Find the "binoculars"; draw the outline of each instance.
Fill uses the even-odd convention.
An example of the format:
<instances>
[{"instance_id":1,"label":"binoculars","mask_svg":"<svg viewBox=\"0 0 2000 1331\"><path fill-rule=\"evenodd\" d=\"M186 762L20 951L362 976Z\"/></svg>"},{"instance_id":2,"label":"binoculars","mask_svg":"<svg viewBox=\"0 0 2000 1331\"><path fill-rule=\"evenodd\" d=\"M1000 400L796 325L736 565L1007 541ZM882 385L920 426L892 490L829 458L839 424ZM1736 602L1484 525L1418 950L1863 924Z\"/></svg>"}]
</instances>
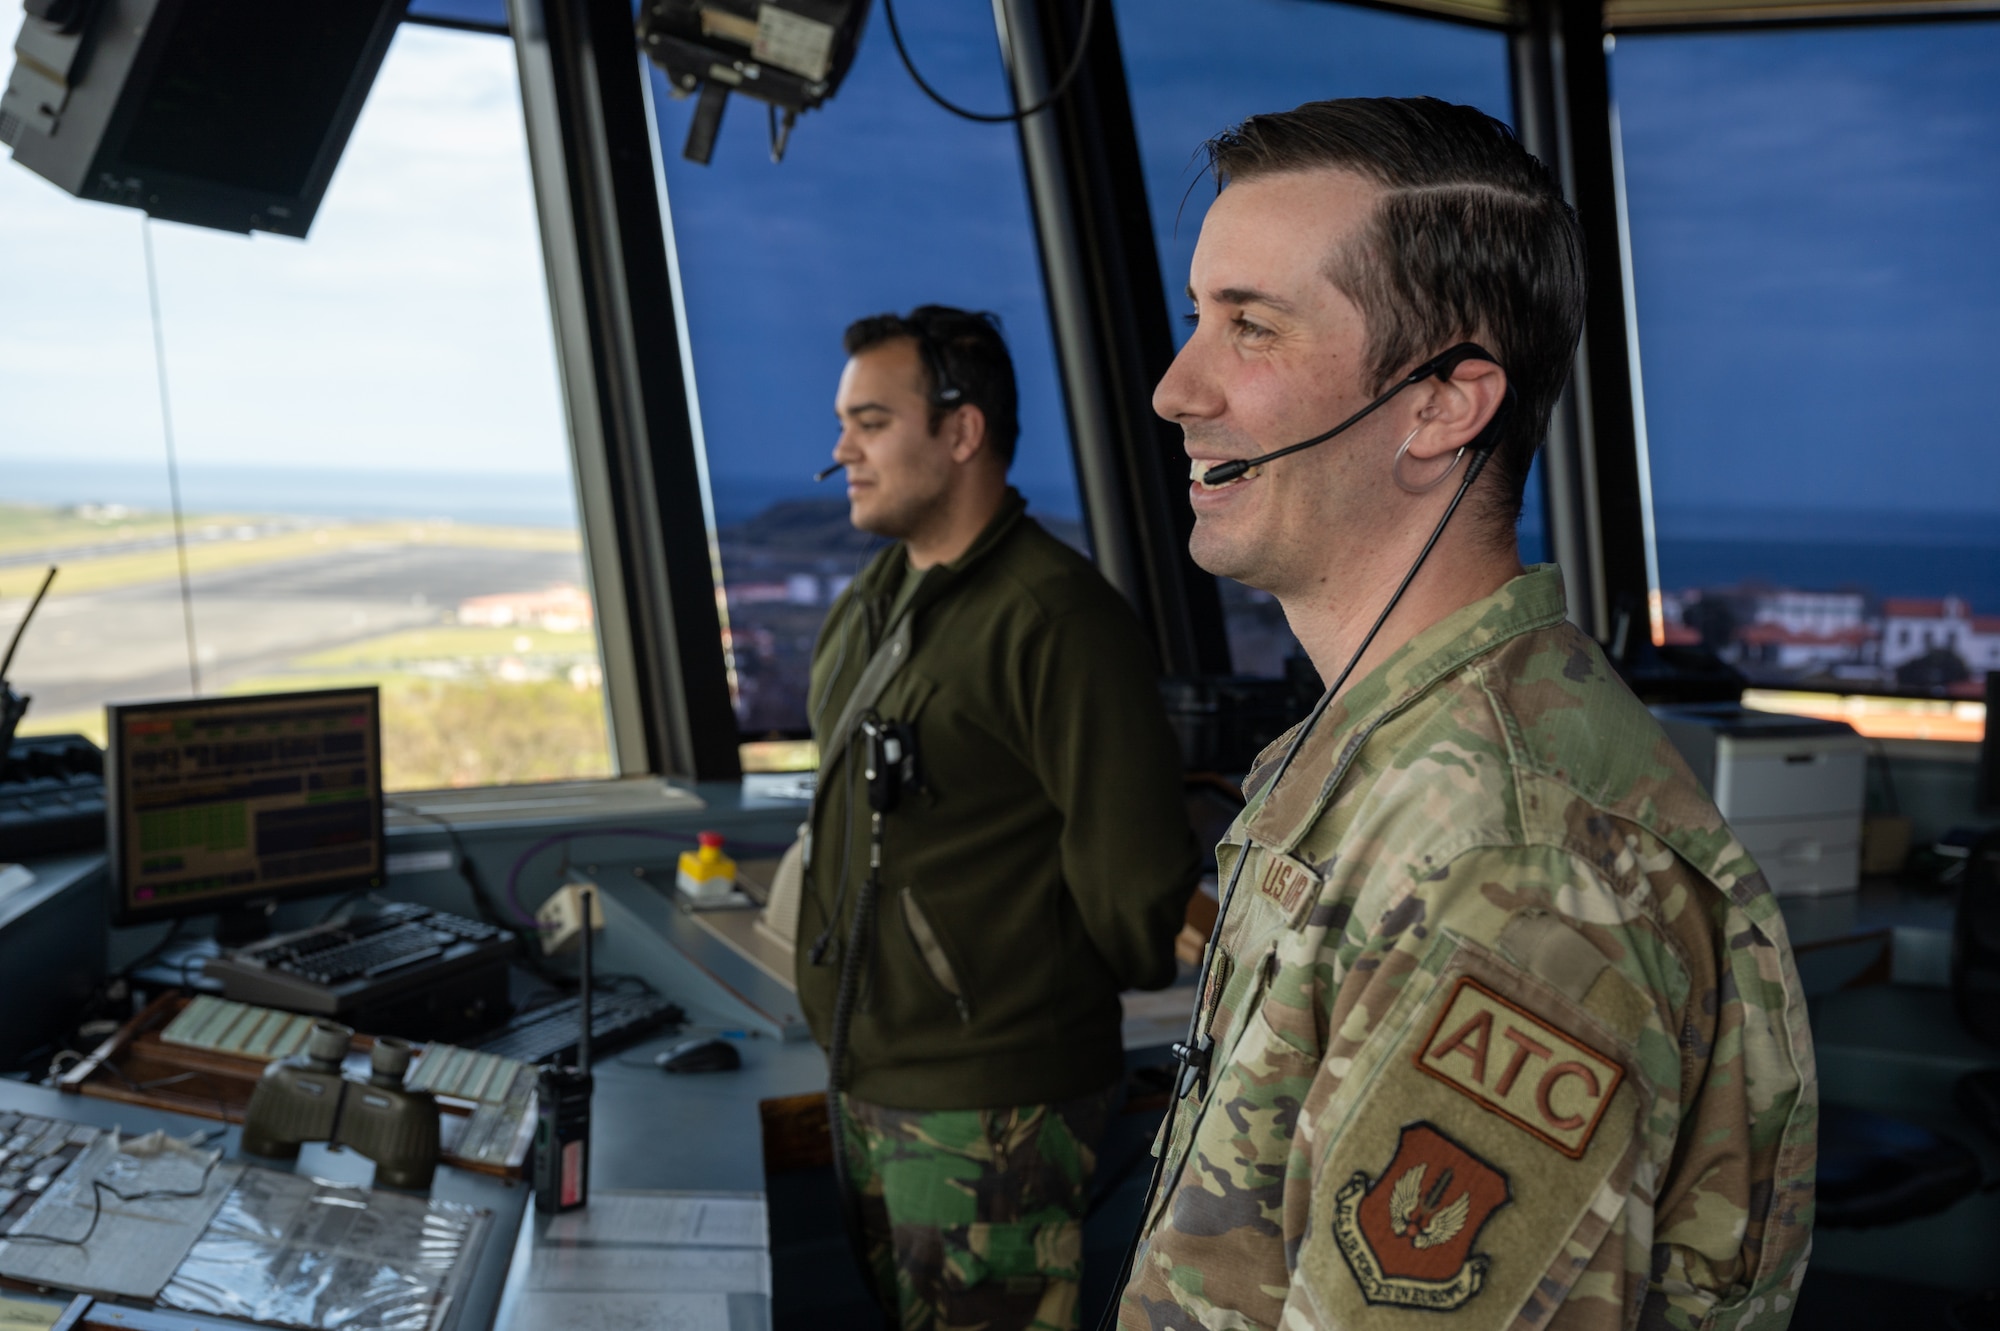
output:
<instances>
[{"instance_id":1,"label":"binoculars","mask_svg":"<svg viewBox=\"0 0 2000 1331\"><path fill-rule=\"evenodd\" d=\"M325 1021L316 1022L303 1051L268 1067L252 1094L242 1134L242 1149L250 1154L283 1159L295 1158L302 1143L320 1141L351 1149L377 1164L376 1182L395 1188L428 1189L440 1154L440 1118L436 1100L430 1093L405 1089L404 1078L413 1050L407 1041L379 1036L372 1050L372 1075L365 1081L346 1079L340 1069L355 1032L344 1025Z\"/></svg>"}]
</instances>

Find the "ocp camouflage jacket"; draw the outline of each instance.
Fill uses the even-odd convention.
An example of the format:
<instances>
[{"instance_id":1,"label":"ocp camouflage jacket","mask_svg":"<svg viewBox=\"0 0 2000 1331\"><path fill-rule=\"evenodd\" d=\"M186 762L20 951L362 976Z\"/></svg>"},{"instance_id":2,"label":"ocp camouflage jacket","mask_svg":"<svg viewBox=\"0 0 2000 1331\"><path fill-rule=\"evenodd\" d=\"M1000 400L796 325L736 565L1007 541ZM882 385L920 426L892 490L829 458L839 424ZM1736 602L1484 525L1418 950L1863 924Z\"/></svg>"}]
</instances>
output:
<instances>
[{"instance_id":1,"label":"ocp camouflage jacket","mask_svg":"<svg viewBox=\"0 0 2000 1331\"><path fill-rule=\"evenodd\" d=\"M1379 1329L1710 1327L1777 1329L1787 1324L1810 1247L1817 1105L1805 1006L1783 921L1762 876L1663 735L1590 640L1566 623L1560 574L1544 565L1423 632L1331 706L1276 789L1270 782L1289 735L1266 751L1245 787L1251 799L1220 848L1223 882L1243 863L1204 1005L1215 1040L1212 1075L1170 1115L1161 1137L1167 1180L1120 1310L1125 1328L1360 1327Z\"/></svg>"}]
</instances>

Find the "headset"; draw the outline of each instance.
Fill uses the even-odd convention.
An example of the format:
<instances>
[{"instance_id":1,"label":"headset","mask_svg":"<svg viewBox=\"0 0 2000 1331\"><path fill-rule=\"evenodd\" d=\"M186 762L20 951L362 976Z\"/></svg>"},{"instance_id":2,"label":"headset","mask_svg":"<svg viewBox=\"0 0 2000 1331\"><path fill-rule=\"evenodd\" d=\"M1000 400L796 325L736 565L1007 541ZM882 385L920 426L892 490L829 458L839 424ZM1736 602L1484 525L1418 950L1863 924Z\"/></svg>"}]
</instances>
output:
<instances>
[{"instance_id":1,"label":"headset","mask_svg":"<svg viewBox=\"0 0 2000 1331\"><path fill-rule=\"evenodd\" d=\"M1434 376L1448 382L1458 367L1469 359L1499 364L1496 358L1476 343L1462 342L1422 364L1351 416L1329 430L1311 438L1252 458L1231 460L1211 467L1202 479L1209 486L1221 486L1243 477L1250 469L1327 442L1361 421L1406 389ZM1513 399L1511 382L1507 390L1507 402L1470 446L1476 454L1490 450L1497 441L1498 431Z\"/></svg>"},{"instance_id":2,"label":"headset","mask_svg":"<svg viewBox=\"0 0 2000 1331\"><path fill-rule=\"evenodd\" d=\"M931 387L926 401L935 409L945 409L964 404L964 392L950 374L945 348L925 323L905 320L908 335L915 341L919 357L925 367ZM845 464L835 463L813 474L814 483L822 482L844 468Z\"/></svg>"},{"instance_id":3,"label":"headset","mask_svg":"<svg viewBox=\"0 0 2000 1331\"><path fill-rule=\"evenodd\" d=\"M1185 1039L1170 1046L1180 1068L1171 1115L1191 1091L1197 1094L1197 1112L1179 1159L1169 1168L1165 1145L1156 1163L1135 1230L1098 1331L1114 1327L1143 1231L1166 1180L1181 1175L1193 1148L1214 1049L1208 991L1219 944L1248 855L1247 845L1236 859L1204 951L1194 991L1196 999ZM1397 587L1345 665L1299 727L1264 790L1273 792L1425 563L1472 484L1483 471L1517 407L1516 393L1510 378L1500 407L1467 447L1473 455L1452 498ZM1457 367L1471 359L1501 365L1497 358L1474 342L1462 342L1420 365L1346 420L1318 436L1248 459L1236 459L1211 468L1203 479L1210 484L1221 485L1242 477L1249 469L1329 441L1367 417L1405 389L1434 377L1448 381Z\"/></svg>"}]
</instances>

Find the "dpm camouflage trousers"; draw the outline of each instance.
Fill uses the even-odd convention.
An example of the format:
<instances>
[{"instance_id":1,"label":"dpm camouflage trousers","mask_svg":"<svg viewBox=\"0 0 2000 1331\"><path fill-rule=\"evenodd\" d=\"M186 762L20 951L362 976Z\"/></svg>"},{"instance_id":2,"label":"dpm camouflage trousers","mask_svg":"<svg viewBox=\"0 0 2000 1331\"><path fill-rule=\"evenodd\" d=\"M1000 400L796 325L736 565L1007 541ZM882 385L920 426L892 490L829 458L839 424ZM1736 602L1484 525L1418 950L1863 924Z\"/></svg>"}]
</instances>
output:
<instances>
[{"instance_id":1,"label":"dpm camouflage trousers","mask_svg":"<svg viewBox=\"0 0 2000 1331\"><path fill-rule=\"evenodd\" d=\"M844 1096L849 1172L859 1199L872 1283L902 1331L1072 1331L1077 1321L1084 1216L1096 1150L1116 1097L1116 1089L1057 1104L965 1111L894 1110Z\"/></svg>"}]
</instances>

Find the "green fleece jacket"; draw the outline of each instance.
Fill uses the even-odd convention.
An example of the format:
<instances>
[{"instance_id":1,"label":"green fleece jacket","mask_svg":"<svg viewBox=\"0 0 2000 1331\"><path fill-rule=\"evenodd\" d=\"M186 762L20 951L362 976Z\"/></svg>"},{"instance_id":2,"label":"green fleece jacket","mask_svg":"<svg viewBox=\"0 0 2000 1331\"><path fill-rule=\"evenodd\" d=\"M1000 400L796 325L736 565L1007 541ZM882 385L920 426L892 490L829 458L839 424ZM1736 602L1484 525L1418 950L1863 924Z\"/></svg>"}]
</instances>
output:
<instances>
[{"instance_id":1,"label":"green fleece jacket","mask_svg":"<svg viewBox=\"0 0 2000 1331\"><path fill-rule=\"evenodd\" d=\"M834 604L815 650L809 704L822 754L834 748L835 728L871 656L908 621L907 655L872 710L915 727L920 784L886 820L871 946L850 1033L847 1090L861 1099L896 1108L930 1110L1002 1107L1065 1100L1109 1087L1122 1072L1120 991L1165 986L1176 971L1171 949L1200 866L1180 787L1180 757L1158 698L1156 669L1136 615L1090 563L1025 516L1022 498L1011 490L1000 512L960 560L928 569L902 609L891 614L908 566L901 542L884 549ZM797 947L798 998L818 1040L829 1042L843 946L869 864L869 812L862 775L866 745L857 739L823 766L813 816ZM825 933L831 940L815 965L812 945Z\"/></svg>"}]
</instances>

